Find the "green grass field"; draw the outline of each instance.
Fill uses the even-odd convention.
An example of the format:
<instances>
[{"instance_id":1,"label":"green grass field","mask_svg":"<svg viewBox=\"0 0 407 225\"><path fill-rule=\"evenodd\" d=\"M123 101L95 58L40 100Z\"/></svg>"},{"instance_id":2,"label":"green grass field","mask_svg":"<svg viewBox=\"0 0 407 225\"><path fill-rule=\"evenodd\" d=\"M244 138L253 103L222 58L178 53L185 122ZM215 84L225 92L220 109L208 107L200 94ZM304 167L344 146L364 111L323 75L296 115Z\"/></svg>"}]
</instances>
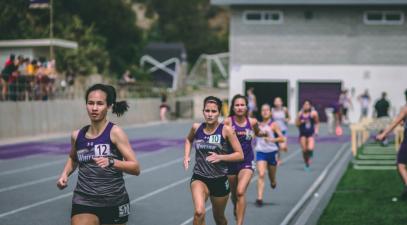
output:
<instances>
[{"instance_id":1,"label":"green grass field","mask_svg":"<svg viewBox=\"0 0 407 225\"><path fill-rule=\"evenodd\" d=\"M350 164L347 171L344 175L332 197L330 202L321 217L318 223L320 225L394 225L407 224L407 202L401 201L399 199L400 194L403 189L402 183L396 170L354 170ZM393 198L397 198L397 201L393 202Z\"/></svg>"}]
</instances>

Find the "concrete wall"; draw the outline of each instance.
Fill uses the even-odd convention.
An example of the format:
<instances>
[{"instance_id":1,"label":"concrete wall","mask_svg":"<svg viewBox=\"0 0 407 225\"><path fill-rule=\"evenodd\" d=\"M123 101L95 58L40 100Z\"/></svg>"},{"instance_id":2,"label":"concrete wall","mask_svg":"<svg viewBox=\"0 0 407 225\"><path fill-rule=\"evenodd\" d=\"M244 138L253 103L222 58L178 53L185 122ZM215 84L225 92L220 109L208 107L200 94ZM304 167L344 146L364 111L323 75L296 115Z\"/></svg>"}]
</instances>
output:
<instances>
[{"instance_id":1,"label":"concrete wall","mask_svg":"<svg viewBox=\"0 0 407 225\"><path fill-rule=\"evenodd\" d=\"M288 104L290 112L292 118L294 118L298 109L298 82L342 82L342 87L354 92L352 98L354 108L349 113L351 122L355 122L359 119L360 113L360 105L356 97L366 89L368 89L372 99L370 111L371 116L374 103L380 96L383 91L387 92L391 105L390 114L395 115L405 103L404 92L407 87L407 66L382 66L368 65L360 66L338 65L286 65L282 66L274 65L243 65L241 66L235 66L231 68L229 98L238 93L243 94L245 81L265 81L270 82L283 80L288 81L289 89L288 97L289 99Z\"/></svg>"},{"instance_id":2,"label":"concrete wall","mask_svg":"<svg viewBox=\"0 0 407 225\"><path fill-rule=\"evenodd\" d=\"M230 35L230 59L232 65L253 64L272 64L276 65L287 64L297 65L302 64L345 64L405 65L407 56L407 24L406 17L403 25L366 25L363 20L364 12L374 10L390 10L402 11L407 17L407 7L402 6L302 6L241 6L232 8ZM283 13L283 22L279 24L248 24L243 21L243 14L244 10L277 10ZM313 15L311 19L305 19L306 12Z\"/></svg>"},{"instance_id":3,"label":"concrete wall","mask_svg":"<svg viewBox=\"0 0 407 225\"><path fill-rule=\"evenodd\" d=\"M61 132L67 132L80 128L89 123L89 119L86 112L85 104L83 100L57 100L53 101L11 102L0 102L0 140L10 138L58 133ZM130 107L128 112L123 116L118 118L115 114L109 113L108 119L120 125L127 125L137 123L141 123L159 120L159 111L160 99L153 98L147 99L128 100Z\"/></svg>"}]
</instances>

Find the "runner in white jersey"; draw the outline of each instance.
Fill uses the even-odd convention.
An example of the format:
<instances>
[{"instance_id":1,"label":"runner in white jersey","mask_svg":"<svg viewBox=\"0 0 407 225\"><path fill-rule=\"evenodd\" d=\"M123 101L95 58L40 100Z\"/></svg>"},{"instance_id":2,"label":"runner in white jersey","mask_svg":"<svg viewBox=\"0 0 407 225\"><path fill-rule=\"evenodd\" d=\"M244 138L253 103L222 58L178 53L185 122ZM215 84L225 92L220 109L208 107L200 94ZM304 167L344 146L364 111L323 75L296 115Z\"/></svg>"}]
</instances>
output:
<instances>
[{"instance_id":1,"label":"runner in white jersey","mask_svg":"<svg viewBox=\"0 0 407 225\"><path fill-rule=\"evenodd\" d=\"M277 143L281 143L285 141L285 139L279 127L279 124L271 119L271 114L270 105L266 104L262 104L261 111L262 121L259 125L260 130L268 134L268 137L257 137L256 140L255 150L256 152L256 162L258 173L257 190L257 194L256 205L260 207L263 205L264 183L264 178L267 169L271 187L273 190L277 184L276 180L277 162L279 147Z\"/></svg>"},{"instance_id":2,"label":"runner in white jersey","mask_svg":"<svg viewBox=\"0 0 407 225\"><path fill-rule=\"evenodd\" d=\"M280 128L282 133L286 139L285 140L284 142L278 144L281 150L286 152L288 150L287 145L288 130L288 126L287 125L290 120L290 116L287 108L283 106L283 102L281 98L280 97L276 97L274 101L274 106L271 110L271 114L273 121L277 122Z\"/></svg>"}]
</instances>

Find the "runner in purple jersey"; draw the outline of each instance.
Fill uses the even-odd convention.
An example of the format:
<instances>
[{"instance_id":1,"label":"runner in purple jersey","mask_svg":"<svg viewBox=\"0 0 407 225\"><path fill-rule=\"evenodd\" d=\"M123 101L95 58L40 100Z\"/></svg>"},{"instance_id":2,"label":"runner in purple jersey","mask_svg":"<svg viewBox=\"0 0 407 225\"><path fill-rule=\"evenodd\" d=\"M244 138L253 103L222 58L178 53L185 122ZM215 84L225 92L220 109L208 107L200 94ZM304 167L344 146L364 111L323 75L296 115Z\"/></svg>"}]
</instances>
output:
<instances>
[{"instance_id":1,"label":"runner in purple jersey","mask_svg":"<svg viewBox=\"0 0 407 225\"><path fill-rule=\"evenodd\" d=\"M224 120L225 125L232 126L236 133L243 150L244 156L244 161L237 163L229 163L228 170L228 177L231 188L232 195L231 198L234 205L234 214L236 218L236 225L242 225L243 223L246 206L246 199L245 194L254 170L254 155L252 147L252 142L254 134L258 136L267 136L267 133L260 131L257 119L248 117L247 112L247 107L248 101L246 97L241 95L235 95L232 100L229 117Z\"/></svg>"},{"instance_id":2,"label":"runner in purple jersey","mask_svg":"<svg viewBox=\"0 0 407 225\"><path fill-rule=\"evenodd\" d=\"M128 220L128 216L130 212L129 198L124 183L122 171L134 175L140 175L140 167L126 134L120 127L108 121L106 117L108 111L112 106L112 112L120 116L127 110L128 106L125 101L120 102L116 102L116 94L115 90L112 86L101 84L95 84L87 90L85 97L87 111L91 124L73 132L71 136L71 151L62 173L57 182L58 188L63 189L67 186L69 176L79 166L78 180L77 185L74 191L72 203L71 222L72 225L86 224L125 224Z\"/></svg>"},{"instance_id":3,"label":"runner in purple jersey","mask_svg":"<svg viewBox=\"0 0 407 225\"><path fill-rule=\"evenodd\" d=\"M208 96L204 101L204 107L203 114L205 119L205 123L194 123L186 139L185 144L184 167L186 171L189 167L191 146L192 148L193 143L196 151L195 158L195 164L190 184L194 208L194 217L193 224L198 225L205 224L205 206L206 200L210 197L214 219L217 225L226 225L227 221L224 213L229 195L230 189L227 177L227 167L226 162L243 160L243 152L236 136L232 128L218 122L219 117L222 104L221 100L212 96Z\"/></svg>"},{"instance_id":4,"label":"runner in purple jersey","mask_svg":"<svg viewBox=\"0 0 407 225\"><path fill-rule=\"evenodd\" d=\"M318 134L319 128L319 117L317 111L313 109L310 100L305 100L303 104L302 108L298 115L296 119L296 124L299 129L299 139L303 154L303 157L305 165L304 170L308 172L311 161L312 156L313 158L313 153L315 145L315 140L314 136Z\"/></svg>"},{"instance_id":5,"label":"runner in purple jersey","mask_svg":"<svg viewBox=\"0 0 407 225\"><path fill-rule=\"evenodd\" d=\"M381 134L377 135L377 139L381 141L398 125L403 123L404 121L403 127L404 125L404 137L399 149L397 156L397 168L401 178L404 184L404 189L401 195L401 199L405 201L407 201L407 150L407 105L404 105L399 114L396 118ZM407 90L406 88L404 95L405 93L405 98L407 102Z\"/></svg>"}]
</instances>

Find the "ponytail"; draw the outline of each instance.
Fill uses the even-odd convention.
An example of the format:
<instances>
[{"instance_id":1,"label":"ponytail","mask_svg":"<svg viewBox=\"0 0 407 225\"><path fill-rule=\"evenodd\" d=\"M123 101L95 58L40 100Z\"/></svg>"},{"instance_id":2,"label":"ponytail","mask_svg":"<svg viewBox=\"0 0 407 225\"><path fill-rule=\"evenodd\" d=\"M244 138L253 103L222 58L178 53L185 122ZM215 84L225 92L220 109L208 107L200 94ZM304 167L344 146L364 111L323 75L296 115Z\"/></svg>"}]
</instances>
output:
<instances>
[{"instance_id":1,"label":"ponytail","mask_svg":"<svg viewBox=\"0 0 407 225\"><path fill-rule=\"evenodd\" d=\"M128 111L129 106L127 102L125 101L118 101L120 102L116 102L113 104L112 111L114 113L119 117L123 115L126 111Z\"/></svg>"}]
</instances>

